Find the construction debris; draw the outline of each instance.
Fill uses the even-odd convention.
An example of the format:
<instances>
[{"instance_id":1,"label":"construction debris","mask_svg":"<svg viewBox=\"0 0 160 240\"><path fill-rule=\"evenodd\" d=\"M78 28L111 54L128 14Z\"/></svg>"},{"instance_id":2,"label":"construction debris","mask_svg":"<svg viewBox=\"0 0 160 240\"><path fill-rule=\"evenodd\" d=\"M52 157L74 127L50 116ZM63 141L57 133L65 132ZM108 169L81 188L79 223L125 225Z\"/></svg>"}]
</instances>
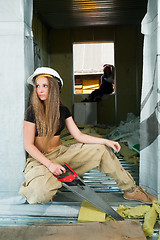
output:
<instances>
[{"instance_id":1,"label":"construction debris","mask_svg":"<svg viewBox=\"0 0 160 240\"><path fill-rule=\"evenodd\" d=\"M141 205L134 207L120 205L117 210L117 211L122 217L127 218L132 218L137 219L144 218L145 214L149 211L150 211L151 207L147 205Z\"/></svg>"},{"instance_id":2,"label":"construction debris","mask_svg":"<svg viewBox=\"0 0 160 240\"><path fill-rule=\"evenodd\" d=\"M124 143L131 149L135 151L139 154L140 152L140 118L135 116L133 113L128 113L126 121L121 121L118 127L116 128L108 134L106 136L108 139Z\"/></svg>"},{"instance_id":3,"label":"construction debris","mask_svg":"<svg viewBox=\"0 0 160 240\"><path fill-rule=\"evenodd\" d=\"M81 205L81 206L78 218L78 222L102 222L106 221L105 216L106 218L106 214L102 211L96 208L96 207L85 200L84 200Z\"/></svg>"},{"instance_id":4,"label":"construction debris","mask_svg":"<svg viewBox=\"0 0 160 240\"><path fill-rule=\"evenodd\" d=\"M152 233L153 235L154 230L154 226L156 222L156 220L158 215L153 205L150 210L145 214L144 219L143 230L145 234L145 235L151 237Z\"/></svg>"},{"instance_id":5,"label":"construction debris","mask_svg":"<svg viewBox=\"0 0 160 240\"><path fill-rule=\"evenodd\" d=\"M157 220L157 217L160 217L160 201L154 201L151 207L147 205L141 205L136 207L132 207L120 205L117 211L122 217L133 218L135 219L144 218L143 229L144 232L147 237L151 237L154 231L154 226ZM160 239L160 236L159 237Z\"/></svg>"},{"instance_id":6,"label":"construction debris","mask_svg":"<svg viewBox=\"0 0 160 240\"><path fill-rule=\"evenodd\" d=\"M123 160L127 161L131 163L135 163L137 164L139 163L139 159L140 159L138 154L134 151L132 150L123 143L120 143L121 147L121 149L119 153L123 156Z\"/></svg>"},{"instance_id":7,"label":"construction debris","mask_svg":"<svg viewBox=\"0 0 160 240\"><path fill-rule=\"evenodd\" d=\"M141 226L139 222L134 220L132 221L116 221L110 217L108 216L105 217L106 214L95 207L91 204L84 200L82 203L81 208L79 214L78 221L79 223L92 222L102 223L103 221L103 226L105 226L106 233L105 235L105 239L131 239L146 239ZM103 235L102 229L100 230L101 234L98 239L100 239ZM95 238L95 237L96 236L92 237Z\"/></svg>"},{"instance_id":8,"label":"construction debris","mask_svg":"<svg viewBox=\"0 0 160 240\"><path fill-rule=\"evenodd\" d=\"M129 219L127 218L134 219L144 219L143 228L144 233L147 237L151 237L154 231L154 226L157 220L158 219L156 218L160 216L160 201L155 201L152 206L146 205L141 205L134 207L120 205L117 210L118 214L119 214L124 218ZM84 200L82 203L78 219L78 222L102 222L115 221L114 219L108 216L103 212L98 209L91 204ZM159 236L158 240L159 238L160 240L160 234Z\"/></svg>"}]
</instances>

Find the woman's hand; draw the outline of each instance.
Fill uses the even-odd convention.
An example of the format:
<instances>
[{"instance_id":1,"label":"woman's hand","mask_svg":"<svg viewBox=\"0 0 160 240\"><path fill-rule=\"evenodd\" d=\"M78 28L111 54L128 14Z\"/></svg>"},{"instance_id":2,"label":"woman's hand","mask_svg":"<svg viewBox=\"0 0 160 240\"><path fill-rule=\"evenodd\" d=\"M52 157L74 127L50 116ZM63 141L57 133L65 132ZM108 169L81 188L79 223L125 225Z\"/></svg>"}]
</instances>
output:
<instances>
[{"instance_id":1,"label":"woman's hand","mask_svg":"<svg viewBox=\"0 0 160 240\"><path fill-rule=\"evenodd\" d=\"M49 171L51 172L56 176L60 175L66 172L66 169L61 165L57 163L51 163L48 167Z\"/></svg>"},{"instance_id":2,"label":"woman's hand","mask_svg":"<svg viewBox=\"0 0 160 240\"><path fill-rule=\"evenodd\" d=\"M113 149L115 153L120 151L121 147L119 143L114 141L110 140L107 139L107 143L106 144L107 146L112 148Z\"/></svg>"}]
</instances>

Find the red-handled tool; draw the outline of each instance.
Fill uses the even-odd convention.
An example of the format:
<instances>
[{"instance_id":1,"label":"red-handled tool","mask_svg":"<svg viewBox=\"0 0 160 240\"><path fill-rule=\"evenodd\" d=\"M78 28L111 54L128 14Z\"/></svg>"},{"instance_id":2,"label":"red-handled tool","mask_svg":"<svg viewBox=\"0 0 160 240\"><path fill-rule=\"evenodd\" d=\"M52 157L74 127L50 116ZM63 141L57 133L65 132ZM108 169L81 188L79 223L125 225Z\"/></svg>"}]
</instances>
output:
<instances>
[{"instance_id":1,"label":"red-handled tool","mask_svg":"<svg viewBox=\"0 0 160 240\"><path fill-rule=\"evenodd\" d=\"M57 178L59 177L55 176L59 181L64 182L71 182L79 175L66 163L65 162L64 167L65 169L70 171L71 173L71 174L66 176L62 178Z\"/></svg>"},{"instance_id":2,"label":"red-handled tool","mask_svg":"<svg viewBox=\"0 0 160 240\"><path fill-rule=\"evenodd\" d=\"M70 171L72 173L62 178L60 178L55 176L58 180L62 182L62 185L77 195L86 200L92 204L99 209L115 219L116 220L120 221L124 220L111 206L100 197L99 197L97 193L85 184L85 183L71 167L66 163L64 165L65 169Z\"/></svg>"}]
</instances>

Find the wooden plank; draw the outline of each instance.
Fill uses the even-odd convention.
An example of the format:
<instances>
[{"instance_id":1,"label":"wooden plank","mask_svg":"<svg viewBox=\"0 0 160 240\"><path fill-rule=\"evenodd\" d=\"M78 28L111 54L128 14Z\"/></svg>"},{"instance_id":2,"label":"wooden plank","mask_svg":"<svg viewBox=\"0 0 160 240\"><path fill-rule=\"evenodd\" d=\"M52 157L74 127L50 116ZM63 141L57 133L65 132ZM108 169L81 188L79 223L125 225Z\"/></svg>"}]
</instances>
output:
<instances>
[{"instance_id":1,"label":"wooden plank","mask_svg":"<svg viewBox=\"0 0 160 240\"><path fill-rule=\"evenodd\" d=\"M133 220L133 221L127 220L129 221L116 221L108 222L86 223L60 224L48 225L39 225L11 227L0 227L0 239L14 240L12 239L21 240L23 239L28 240L52 240L50 239L59 240L74 240L72 239L81 240L91 240L95 239L102 240L122 240L126 239L135 240L146 240L146 238L141 227L141 224L137 221Z\"/></svg>"}]
</instances>

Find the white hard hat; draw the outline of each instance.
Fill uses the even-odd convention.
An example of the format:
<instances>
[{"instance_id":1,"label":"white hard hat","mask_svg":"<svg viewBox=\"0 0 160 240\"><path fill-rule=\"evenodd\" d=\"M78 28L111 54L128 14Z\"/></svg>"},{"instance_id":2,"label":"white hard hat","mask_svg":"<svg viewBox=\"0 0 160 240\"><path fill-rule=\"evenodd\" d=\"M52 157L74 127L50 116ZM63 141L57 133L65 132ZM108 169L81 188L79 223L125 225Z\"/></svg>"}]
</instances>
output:
<instances>
[{"instance_id":1,"label":"white hard hat","mask_svg":"<svg viewBox=\"0 0 160 240\"><path fill-rule=\"evenodd\" d=\"M34 71L34 72L27 80L28 83L34 86L34 84L33 80L35 76L42 74L48 74L56 78L61 88L63 85L63 81L60 76L54 69L47 67L40 67L38 68Z\"/></svg>"}]
</instances>

